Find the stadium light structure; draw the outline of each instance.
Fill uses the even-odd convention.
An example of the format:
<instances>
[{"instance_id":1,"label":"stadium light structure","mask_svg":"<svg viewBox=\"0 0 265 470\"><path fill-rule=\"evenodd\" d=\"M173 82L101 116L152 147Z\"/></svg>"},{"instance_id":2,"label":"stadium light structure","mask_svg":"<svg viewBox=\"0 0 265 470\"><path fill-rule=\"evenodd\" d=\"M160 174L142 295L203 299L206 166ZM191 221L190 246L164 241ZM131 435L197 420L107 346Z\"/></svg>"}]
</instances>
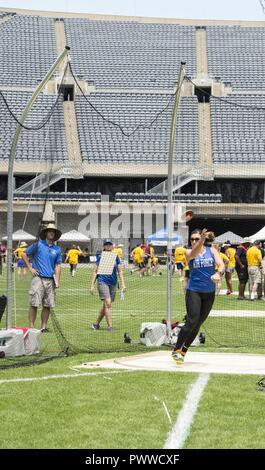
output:
<instances>
[{"instance_id":1,"label":"stadium light structure","mask_svg":"<svg viewBox=\"0 0 265 470\"><path fill-rule=\"evenodd\" d=\"M13 228L13 196L14 192L13 173L14 163L18 141L22 128L21 124L23 125L26 120L30 110L41 92L53 74L56 69L63 60L68 57L70 49L67 45L58 57L34 92L32 96L23 111L20 121L17 125L12 143L8 168L8 195L7 218L7 292L6 327L7 329L11 328L12 311L13 303L13 273L12 268L13 246L12 242Z\"/></svg>"},{"instance_id":2,"label":"stadium light structure","mask_svg":"<svg viewBox=\"0 0 265 470\"><path fill-rule=\"evenodd\" d=\"M171 331L172 315L172 240L174 224L173 207L173 166L174 146L176 130L177 118L177 114L180 100L182 85L185 74L185 62L181 62L177 84L177 86L174 103L172 117L170 135L169 153L168 160L168 182L167 187L168 191L167 206L167 228L168 232L167 255L167 332L169 337Z\"/></svg>"}]
</instances>

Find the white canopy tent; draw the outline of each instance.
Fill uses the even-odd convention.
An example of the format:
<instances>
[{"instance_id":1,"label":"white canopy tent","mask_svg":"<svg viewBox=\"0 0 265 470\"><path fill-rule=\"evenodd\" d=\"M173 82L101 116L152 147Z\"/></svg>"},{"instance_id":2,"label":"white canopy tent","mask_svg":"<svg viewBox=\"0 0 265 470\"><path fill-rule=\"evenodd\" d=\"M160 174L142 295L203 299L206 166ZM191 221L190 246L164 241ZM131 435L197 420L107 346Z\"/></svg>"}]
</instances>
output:
<instances>
[{"instance_id":1,"label":"white canopy tent","mask_svg":"<svg viewBox=\"0 0 265 470\"><path fill-rule=\"evenodd\" d=\"M216 243L225 243L226 241L230 241L232 245L233 244L240 244L242 241L242 237L236 234L231 231L228 231L224 233L215 238Z\"/></svg>"},{"instance_id":2,"label":"white canopy tent","mask_svg":"<svg viewBox=\"0 0 265 470\"><path fill-rule=\"evenodd\" d=\"M256 240L261 240L261 241L265 240L265 225L263 228L256 233L250 236L249 238L254 242Z\"/></svg>"},{"instance_id":3,"label":"white canopy tent","mask_svg":"<svg viewBox=\"0 0 265 470\"><path fill-rule=\"evenodd\" d=\"M60 236L59 242L89 242L91 239L85 235L80 232L79 232L76 230L72 230L70 231L65 233Z\"/></svg>"},{"instance_id":4,"label":"white canopy tent","mask_svg":"<svg viewBox=\"0 0 265 470\"><path fill-rule=\"evenodd\" d=\"M20 229L13 233L12 238L13 241L32 241L36 240L36 237L28 233L23 230ZM7 240L7 236L6 236L1 239L6 240Z\"/></svg>"}]
</instances>

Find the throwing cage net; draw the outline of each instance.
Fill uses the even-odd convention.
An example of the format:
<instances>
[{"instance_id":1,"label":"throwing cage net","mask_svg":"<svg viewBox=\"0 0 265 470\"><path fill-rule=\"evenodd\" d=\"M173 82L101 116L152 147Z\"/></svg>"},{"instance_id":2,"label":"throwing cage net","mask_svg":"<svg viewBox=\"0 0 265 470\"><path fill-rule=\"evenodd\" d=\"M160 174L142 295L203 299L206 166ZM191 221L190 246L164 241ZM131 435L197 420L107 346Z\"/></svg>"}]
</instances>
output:
<instances>
[{"instance_id":1,"label":"throwing cage net","mask_svg":"<svg viewBox=\"0 0 265 470\"><path fill-rule=\"evenodd\" d=\"M222 177L216 178L216 173L225 174L218 162L213 165L210 156L219 152L218 133L222 132L222 122L216 124L215 132L211 133L210 111L221 114L233 113L247 126L265 107L247 105L242 97L240 103L234 98L218 100L213 97L198 103L197 97L182 95L178 112L172 170L171 240L173 244L172 257L168 258L168 150L174 101L179 86L171 93L153 93L84 92L71 67L68 71L75 84L73 100L65 91L65 84L62 80L53 110L45 126L38 130L23 129L17 152L17 164L21 162L31 148L31 160L24 163L33 167L36 154L36 175L31 174L27 182L17 179L18 187L14 194L14 232L21 231L14 242L12 328L28 328L29 293L32 288L32 276L28 269L21 266L19 249L38 243L41 228L52 221L63 234L55 244L61 248L62 257L60 286L55 289L55 305L50 311L47 330L39 334L39 349L28 355L1 358L0 367L5 367L37 362L64 355L87 352L146 350L146 345L163 347L169 342L169 330L180 326L186 319L185 293L188 285L188 266L185 260L185 250L190 248L190 233L196 228L212 230L217 235L213 243L226 256L226 273L217 287L215 302L208 318L201 328L207 347L246 347L250 348L264 347L265 328L264 297L264 254L262 244L257 247L261 254L256 277L246 268L244 282L238 278L236 254L245 237L251 237L251 243L255 241L255 234L262 227L263 205L255 202L264 198L264 187L252 185L252 195L245 191L244 184L237 182L237 168L231 165L229 171L230 184ZM91 292L93 274L106 239L112 241L123 275L118 280L116 294L108 313L102 310L104 293ZM26 123L30 129L52 103L50 97L43 95L36 102ZM14 93L4 93L5 99L19 115L28 99L25 92L22 101ZM6 276L5 251L3 242L0 293L6 294ZM2 117L14 131L14 121L4 105L1 109ZM41 330L41 309L40 305L34 327ZM247 178L250 169L243 164L240 177ZM250 168L255 174L263 168L264 162L260 162L260 167ZM1 328L6 324L6 313L2 313ZM183 217L190 209L194 218ZM247 250L240 251L241 263ZM171 302L171 314L168 318L168 303ZM248 202L255 199L254 209ZM185 85L193 83L186 77ZM169 276L171 281L170 293L168 281ZM127 290L122 289L123 280ZM199 128L201 135L194 131ZM197 346L205 342L197 341Z\"/></svg>"}]
</instances>

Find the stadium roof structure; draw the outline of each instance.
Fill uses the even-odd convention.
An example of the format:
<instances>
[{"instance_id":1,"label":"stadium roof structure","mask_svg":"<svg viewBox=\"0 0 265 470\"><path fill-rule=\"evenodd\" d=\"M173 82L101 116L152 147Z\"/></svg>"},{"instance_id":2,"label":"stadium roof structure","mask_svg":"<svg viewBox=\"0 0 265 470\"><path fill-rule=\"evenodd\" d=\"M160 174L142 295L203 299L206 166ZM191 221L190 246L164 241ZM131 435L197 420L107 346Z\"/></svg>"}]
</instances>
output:
<instances>
[{"instance_id":1,"label":"stadium roof structure","mask_svg":"<svg viewBox=\"0 0 265 470\"><path fill-rule=\"evenodd\" d=\"M167 246L168 242L168 232L167 228L162 228L155 233L147 237L147 242L153 244L151 245L160 246ZM183 241L182 237L175 232L173 232L172 237L172 245L175 246L180 245L184 242Z\"/></svg>"},{"instance_id":2,"label":"stadium roof structure","mask_svg":"<svg viewBox=\"0 0 265 470\"><path fill-rule=\"evenodd\" d=\"M15 241L24 241L22 240L32 241L36 240L36 237L28 233L21 229L15 231L12 236L12 240ZM7 236L6 236L1 239L6 240L7 240Z\"/></svg>"},{"instance_id":3,"label":"stadium roof structure","mask_svg":"<svg viewBox=\"0 0 265 470\"><path fill-rule=\"evenodd\" d=\"M265 240L265 225L263 228L256 233L252 235L249 237L252 241L259 240Z\"/></svg>"},{"instance_id":4,"label":"stadium roof structure","mask_svg":"<svg viewBox=\"0 0 265 470\"><path fill-rule=\"evenodd\" d=\"M232 245L233 244L241 243L243 238L236 234L231 231L228 231L215 238L215 241L218 243L225 243L226 241L230 241Z\"/></svg>"},{"instance_id":5,"label":"stadium roof structure","mask_svg":"<svg viewBox=\"0 0 265 470\"><path fill-rule=\"evenodd\" d=\"M90 238L80 232L79 232L76 230L72 230L63 234L62 235L59 240L61 242L86 242L90 241Z\"/></svg>"}]
</instances>

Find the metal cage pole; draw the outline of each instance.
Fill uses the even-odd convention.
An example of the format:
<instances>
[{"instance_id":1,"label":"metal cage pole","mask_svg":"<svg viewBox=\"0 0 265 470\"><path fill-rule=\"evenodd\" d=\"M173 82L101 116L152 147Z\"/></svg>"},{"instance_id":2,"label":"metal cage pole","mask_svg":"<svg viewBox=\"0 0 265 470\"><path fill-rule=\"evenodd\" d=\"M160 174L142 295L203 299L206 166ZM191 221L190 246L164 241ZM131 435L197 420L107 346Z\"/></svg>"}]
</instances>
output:
<instances>
[{"instance_id":1,"label":"metal cage pole","mask_svg":"<svg viewBox=\"0 0 265 470\"><path fill-rule=\"evenodd\" d=\"M173 206L173 163L174 147L175 137L177 118L177 114L180 100L182 84L185 73L185 62L181 62L179 73L175 98L172 117L170 136L169 154L168 159L168 174L167 187L168 191L167 206L167 229L168 233L167 250L167 330L168 336L171 332L172 314L172 242L174 221Z\"/></svg>"},{"instance_id":2,"label":"metal cage pole","mask_svg":"<svg viewBox=\"0 0 265 470\"><path fill-rule=\"evenodd\" d=\"M13 299L13 274L12 269L13 247L12 241L13 229L13 196L14 190L13 173L14 163L18 141L23 127L18 123L12 143L8 168L8 193L7 216L7 299L6 322L6 327L8 330L11 326ZM68 56L70 48L66 46L49 70L46 75L36 89L28 103L24 109L19 123L24 124L30 110L44 87L51 77L54 71L62 61L64 59Z\"/></svg>"}]
</instances>

